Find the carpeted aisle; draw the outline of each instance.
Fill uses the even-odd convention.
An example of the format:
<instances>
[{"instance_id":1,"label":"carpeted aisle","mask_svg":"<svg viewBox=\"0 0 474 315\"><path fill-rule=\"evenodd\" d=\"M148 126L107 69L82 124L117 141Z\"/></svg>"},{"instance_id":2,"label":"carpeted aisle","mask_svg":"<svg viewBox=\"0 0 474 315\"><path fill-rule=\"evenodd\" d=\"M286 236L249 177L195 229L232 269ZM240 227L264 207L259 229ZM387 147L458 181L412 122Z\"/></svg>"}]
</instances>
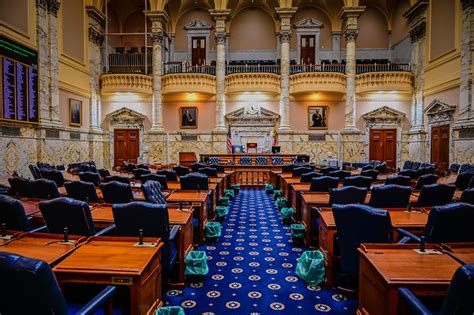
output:
<instances>
[{"instance_id":1,"label":"carpeted aisle","mask_svg":"<svg viewBox=\"0 0 474 315\"><path fill-rule=\"evenodd\" d=\"M325 312L333 314L354 314L357 306L357 301L346 297L334 291L309 286L295 275L296 262L303 250L292 246L290 228L282 224L280 215L275 206L271 195L267 195L263 189L242 189L232 203L230 212L223 226L222 235L217 243L203 246L199 250L206 250L208 257L209 273L202 282L187 284L184 291L170 290L164 294L165 305L181 305L187 314L303 314Z\"/></svg>"}]
</instances>

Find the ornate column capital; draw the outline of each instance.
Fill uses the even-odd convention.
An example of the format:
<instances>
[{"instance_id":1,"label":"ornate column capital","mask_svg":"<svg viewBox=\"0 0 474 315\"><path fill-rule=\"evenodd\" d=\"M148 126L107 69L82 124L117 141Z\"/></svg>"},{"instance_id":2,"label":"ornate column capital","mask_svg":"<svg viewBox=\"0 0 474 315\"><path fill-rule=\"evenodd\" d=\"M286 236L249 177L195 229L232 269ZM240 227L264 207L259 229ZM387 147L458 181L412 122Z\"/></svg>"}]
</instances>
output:
<instances>
[{"instance_id":1,"label":"ornate column capital","mask_svg":"<svg viewBox=\"0 0 474 315\"><path fill-rule=\"evenodd\" d=\"M164 25L165 24L170 21L168 14L164 11L145 11L145 14L151 22L151 35L153 42L154 45L163 45L164 41L164 36L165 32Z\"/></svg>"},{"instance_id":2,"label":"ornate column capital","mask_svg":"<svg viewBox=\"0 0 474 315\"><path fill-rule=\"evenodd\" d=\"M225 45L228 37L228 34L225 32L221 32L217 33L216 31L215 36L216 44L219 45Z\"/></svg>"},{"instance_id":3,"label":"ornate column capital","mask_svg":"<svg viewBox=\"0 0 474 315\"><path fill-rule=\"evenodd\" d=\"M48 4L48 12L54 16L57 17L57 13L59 10L60 6L60 2L59 2L56 0L47 0Z\"/></svg>"},{"instance_id":4,"label":"ornate column capital","mask_svg":"<svg viewBox=\"0 0 474 315\"><path fill-rule=\"evenodd\" d=\"M103 44L104 40L104 36L100 31L95 28L91 26L89 28L89 41L100 47Z\"/></svg>"},{"instance_id":5,"label":"ornate column capital","mask_svg":"<svg viewBox=\"0 0 474 315\"><path fill-rule=\"evenodd\" d=\"M162 32L152 32L150 36L151 36L153 43L154 44L162 46L164 43L164 33Z\"/></svg>"},{"instance_id":6,"label":"ornate column capital","mask_svg":"<svg viewBox=\"0 0 474 315\"><path fill-rule=\"evenodd\" d=\"M474 7L474 1L472 0L461 0L462 8L463 10L467 10L466 9Z\"/></svg>"},{"instance_id":7,"label":"ornate column capital","mask_svg":"<svg viewBox=\"0 0 474 315\"><path fill-rule=\"evenodd\" d=\"M101 27L104 27L105 25L105 16L98 8L94 6L89 5L87 6L86 7L86 11L89 17L91 23L92 22L93 22Z\"/></svg>"},{"instance_id":8,"label":"ornate column capital","mask_svg":"<svg viewBox=\"0 0 474 315\"><path fill-rule=\"evenodd\" d=\"M291 31L287 30L281 30L279 33L279 37L280 43L289 43L291 38Z\"/></svg>"},{"instance_id":9,"label":"ornate column capital","mask_svg":"<svg viewBox=\"0 0 474 315\"><path fill-rule=\"evenodd\" d=\"M345 22L344 25L343 34L347 42L348 41L354 41L357 39L359 30L358 25L358 20L359 16L363 13L366 7L364 6L360 6L356 7L343 7L339 13L339 18Z\"/></svg>"},{"instance_id":10,"label":"ornate column capital","mask_svg":"<svg viewBox=\"0 0 474 315\"><path fill-rule=\"evenodd\" d=\"M344 33L344 37L346 41L347 42L352 41L356 41L356 40L358 36L358 29L353 29L351 30L346 30Z\"/></svg>"},{"instance_id":11,"label":"ornate column capital","mask_svg":"<svg viewBox=\"0 0 474 315\"><path fill-rule=\"evenodd\" d=\"M215 21L215 23L216 41L219 43L217 34L225 34L226 32L226 24L230 16L230 10L208 10Z\"/></svg>"},{"instance_id":12,"label":"ornate column capital","mask_svg":"<svg viewBox=\"0 0 474 315\"><path fill-rule=\"evenodd\" d=\"M426 33L426 23L425 21L421 21L421 22L417 24L412 27L411 28L409 32L411 41L413 43L420 39L424 38L424 37Z\"/></svg>"},{"instance_id":13,"label":"ornate column capital","mask_svg":"<svg viewBox=\"0 0 474 315\"><path fill-rule=\"evenodd\" d=\"M48 8L48 0L36 0L36 6L41 8L46 9Z\"/></svg>"}]
</instances>

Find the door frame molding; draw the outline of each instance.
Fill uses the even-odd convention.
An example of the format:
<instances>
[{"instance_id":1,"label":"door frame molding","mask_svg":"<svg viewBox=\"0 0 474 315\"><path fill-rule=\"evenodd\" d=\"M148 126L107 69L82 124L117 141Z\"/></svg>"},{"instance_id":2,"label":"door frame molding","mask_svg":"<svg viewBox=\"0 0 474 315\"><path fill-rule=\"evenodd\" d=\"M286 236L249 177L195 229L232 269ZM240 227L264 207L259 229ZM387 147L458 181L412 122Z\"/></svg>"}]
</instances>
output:
<instances>
[{"instance_id":1,"label":"door frame molding","mask_svg":"<svg viewBox=\"0 0 474 315\"><path fill-rule=\"evenodd\" d=\"M315 64L320 64L320 29L324 27L323 23L318 20L311 18L306 18L301 20L294 23L294 27L296 31L297 37L297 55L298 65L301 61L301 35L311 35L315 36L315 57L314 55Z\"/></svg>"}]
</instances>

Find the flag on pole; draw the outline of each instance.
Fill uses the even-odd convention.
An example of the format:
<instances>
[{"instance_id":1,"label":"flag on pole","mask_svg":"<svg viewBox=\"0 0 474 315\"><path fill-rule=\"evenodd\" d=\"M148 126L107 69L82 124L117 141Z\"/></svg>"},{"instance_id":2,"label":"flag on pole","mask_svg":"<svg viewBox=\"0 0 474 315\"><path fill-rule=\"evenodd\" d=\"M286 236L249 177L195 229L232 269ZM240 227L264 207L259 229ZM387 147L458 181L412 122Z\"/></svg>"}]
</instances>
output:
<instances>
[{"instance_id":1,"label":"flag on pole","mask_svg":"<svg viewBox=\"0 0 474 315\"><path fill-rule=\"evenodd\" d=\"M227 145L228 153L232 153L232 147L233 143L232 140L232 136L230 126L230 124L228 128L227 139Z\"/></svg>"},{"instance_id":2,"label":"flag on pole","mask_svg":"<svg viewBox=\"0 0 474 315\"><path fill-rule=\"evenodd\" d=\"M276 127L274 127L273 132L273 142L272 146L277 146L277 142L278 136Z\"/></svg>"}]
</instances>

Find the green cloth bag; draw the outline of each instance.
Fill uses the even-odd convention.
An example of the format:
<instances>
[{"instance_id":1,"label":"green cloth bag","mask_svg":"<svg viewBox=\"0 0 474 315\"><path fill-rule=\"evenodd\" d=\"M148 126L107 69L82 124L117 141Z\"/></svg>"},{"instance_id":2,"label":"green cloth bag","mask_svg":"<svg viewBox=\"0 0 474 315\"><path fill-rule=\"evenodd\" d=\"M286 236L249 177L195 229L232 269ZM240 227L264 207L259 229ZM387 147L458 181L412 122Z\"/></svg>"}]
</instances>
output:
<instances>
[{"instance_id":1,"label":"green cloth bag","mask_svg":"<svg viewBox=\"0 0 474 315\"><path fill-rule=\"evenodd\" d=\"M240 188L240 184L235 184L231 186L231 188L234 192L235 194L239 194Z\"/></svg>"},{"instance_id":2,"label":"green cloth bag","mask_svg":"<svg viewBox=\"0 0 474 315\"><path fill-rule=\"evenodd\" d=\"M318 250L313 251L305 251L298 260L296 267L296 275L305 281L310 285L317 285L324 281L325 275L325 270L324 259L323 254Z\"/></svg>"},{"instance_id":3,"label":"green cloth bag","mask_svg":"<svg viewBox=\"0 0 474 315\"><path fill-rule=\"evenodd\" d=\"M281 212L283 219L291 219L293 216L295 212L295 209L291 207L290 208L286 207L283 207L281 210Z\"/></svg>"},{"instance_id":4,"label":"green cloth bag","mask_svg":"<svg viewBox=\"0 0 474 315\"><path fill-rule=\"evenodd\" d=\"M284 195L282 191L280 190L274 190L273 195L273 197L275 200L280 197L284 197Z\"/></svg>"},{"instance_id":5,"label":"green cloth bag","mask_svg":"<svg viewBox=\"0 0 474 315\"><path fill-rule=\"evenodd\" d=\"M230 201L229 197L225 196L224 197L220 197L219 199L219 203L224 206L228 206L230 205Z\"/></svg>"},{"instance_id":6,"label":"green cloth bag","mask_svg":"<svg viewBox=\"0 0 474 315\"><path fill-rule=\"evenodd\" d=\"M267 184L265 187L265 192L268 194L270 194L274 192L274 186L271 184Z\"/></svg>"},{"instance_id":7,"label":"green cloth bag","mask_svg":"<svg viewBox=\"0 0 474 315\"><path fill-rule=\"evenodd\" d=\"M291 224L291 231L292 237L297 238L304 238L305 236L305 228L302 224L298 223L294 223L296 224Z\"/></svg>"},{"instance_id":8,"label":"green cloth bag","mask_svg":"<svg viewBox=\"0 0 474 315\"><path fill-rule=\"evenodd\" d=\"M221 236L221 224L218 222L211 221L205 224L205 234L206 238L217 238Z\"/></svg>"},{"instance_id":9,"label":"green cloth bag","mask_svg":"<svg viewBox=\"0 0 474 315\"><path fill-rule=\"evenodd\" d=\"M206 252L202 251L192 251L186 256L185 261L185 275L198 275L202 276L206 275L209 271Z\"/></svg>"},{"instance_id":10,"label":"green cloth bag","mask_svg":"<svg viewBox=\"0 0 474 315\"><path fill-rule=\"evenodd\" d=\"M182 307L178 306L170 306L166 307L161 307L156 311L155 315L185 315L184 309Z\"/></svg>"},{"instance_id":11,"label":"green cloth bag","mask_svg":"<svg viewBox=\"0 0 474 315\"><path fill-rule=\"evenodd\" d=\"M228 196L231 201L235 196L234 190L230 189L226 189L228 190L225 190L225 195L227 198Z\"/></svg>"},{"instance_id":12,"label":"green cloth bag","mask_svg":"<svg viewBox=\"0 0 474 315\"><path fill-rule=\"evenodd\" d=\"M226 217L229 212L229 207L227 206L216 206L215 211L216 209L216 216L219 217Z\"/></svg>"},{"instance_id":13,"label":"green cloth bag","mask_svg":"<svg viewBox=\"0 0 474 315\"><path fill-rule=\"evenodd\" d=\"M278 208L282 208L287 206L287 199L284 197L278 197L275 203Z\"/></svg>"}]
</instances>

